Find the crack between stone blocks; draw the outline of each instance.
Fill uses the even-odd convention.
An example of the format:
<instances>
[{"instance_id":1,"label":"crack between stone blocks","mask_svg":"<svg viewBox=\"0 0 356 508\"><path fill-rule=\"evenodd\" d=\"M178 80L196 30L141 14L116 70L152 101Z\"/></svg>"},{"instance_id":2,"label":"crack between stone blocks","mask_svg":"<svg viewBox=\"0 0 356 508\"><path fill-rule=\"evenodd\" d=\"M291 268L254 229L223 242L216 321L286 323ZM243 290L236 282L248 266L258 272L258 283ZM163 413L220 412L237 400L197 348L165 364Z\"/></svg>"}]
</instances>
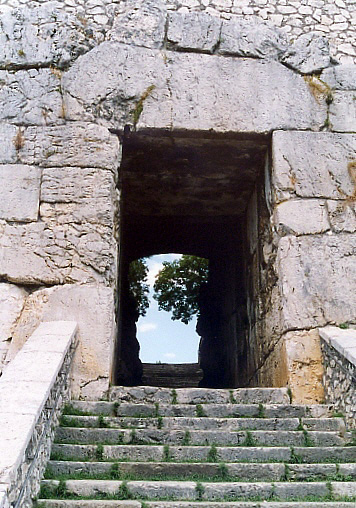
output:
<instances>
[{"instance_id":1,"label":"crack between stone blocks","mask_svg":"<svg viewBox=\"0 0 356 508\"><path fill-rule=\"evenodd\" d=\"M106 376L99 375L97 378L93 379L90 380L81 385L80 384L81 389L85 388L87 386L92 383L99 381L103 379L108 379L108 377Z\"/></svg>"}]
</instances>

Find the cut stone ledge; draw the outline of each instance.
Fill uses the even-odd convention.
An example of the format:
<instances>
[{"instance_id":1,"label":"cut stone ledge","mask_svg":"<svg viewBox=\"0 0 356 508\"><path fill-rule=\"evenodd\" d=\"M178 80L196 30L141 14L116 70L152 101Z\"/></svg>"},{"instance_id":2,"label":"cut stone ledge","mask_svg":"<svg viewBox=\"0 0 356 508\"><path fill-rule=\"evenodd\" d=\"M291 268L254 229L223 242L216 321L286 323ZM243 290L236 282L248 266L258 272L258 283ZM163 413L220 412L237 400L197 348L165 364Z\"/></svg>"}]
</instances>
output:
<instances>
[{"instance_id":1,"label":"cut stone ledge","mask_svg":"<svg viewBox=\"0 0 356 508\"><path fill-rule=\"evenodd\" d=\"M25 414L39 416L49 395L52 386L61 368L65 356L69 348L72 343L77 330L77 324L73 322L68 324L67 333L64 339L60 341L62 348L61 352L59 345L55 347L56 351L47 350L46 342L40 340L41 324L36 336L29 338L27 342L27 349L21 349L13 360L6 368L0 380L0 413ZM58 336L55 332L59 322L43 323L44 330L48 331L51 324L54 332L53 336L56 341ZM45 362L43 360L44 356L46 357Z\"/></svg>"},{"instance_id":2,"label":"cut stone ledge","mask_svg":"<svg viewBox=\"0 0 356 508\"><path fill-rule=\"evenodd\" d=\"M348 329L344 330L337 327L327 326L319 329L319 333L321 337L325 342L333 347L342 355L354 365L356 366L356 330L352 329Z\"/></svg>"},{"instance_id":3,"label":"cut stone ledge","mask_svg":"<svg viewBox=\"0 0 356 508\"><path fill-rule=\"evenodd\" d=\"M2 413L0 416L0 426L3 430L0 440L0 481L4 484L11 484L16 477L16 471L23 461L24 454L32 436L36 423L36 419L35 415L31 415L23 414L20 419L19 414L10 414Z\"/></svg>"},{"instance_id":4,"label":"cut stone ledge","mask_svg":"<svg viewBox=\"0 0 356 508\"><path fill-rule=\"evenodd\" d=\"M0 426L2 430L0 438L0 487L0 496L3 496L1 508L6 507L6 486L11 485L18 475L18 469L23 462L25 452L32 438L36 425L48 399L51 390L63 364L64 359L77 331L77 323L50 322L41 324L35 334L28 339L29 346L33 345L33 350L21 350L5 371L0 380ZM47 351L46 344L51 336L53 340L62 339L63 335L67 340L60 340L62 351ZM46 341L39 340L45 336Z\"/></svg>"},{"instance_id":5,"label":"cut stone ledge","mask_svg":"<svg viewBox=\"0 0 356 508\"><path fill-rule=\"evenodd\" d=\"M327 108L324 101L317 102L303 77L275 61L238 58L225 58L221 56L176 52L170 52L168 60L164 62L160 51L151 49L134 47L112 42L106 42L79 58L63 76L62 84L66 106L66 119L71 120L85 119L91 121L99 115L108 127L123 128L126 124L137 123L136 129L199 130L221 132L246 132L265 133L279 129L310 129L319 130L326 120ZM141 115L135 120L132 113L141 97L145 97ZM212 82L211 75L220 75L219 83ZM112 98L118 96L122 98L120 105ZM99 74L103 79L97 80Z\"/></svg>"}]
</instances>

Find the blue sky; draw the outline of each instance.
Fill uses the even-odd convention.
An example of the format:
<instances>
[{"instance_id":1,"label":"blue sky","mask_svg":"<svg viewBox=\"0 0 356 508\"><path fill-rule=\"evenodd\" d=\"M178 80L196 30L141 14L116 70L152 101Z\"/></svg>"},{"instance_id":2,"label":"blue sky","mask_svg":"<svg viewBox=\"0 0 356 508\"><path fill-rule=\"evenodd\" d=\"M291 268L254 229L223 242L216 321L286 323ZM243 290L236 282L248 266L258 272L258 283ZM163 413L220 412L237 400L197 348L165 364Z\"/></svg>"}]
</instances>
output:
<instances>
[{"instance_id":1,"label":"blue sky","mask_svg":"<svg viewBox=\"0 0 356 508\"><path fill-rule=\"evenodd\" d=\"M194 363L198 361L198 356L199 336L195 333L196 321L195 317L187 326L179 321L171 321L171 313L164 311L159 311L157 302L153 298L153 289L154 277L162 267L163 261L172 261L179 258L181 255L173 254L166 254L147 258L147 262L149 269L148 282L150 285L150 306L147 312L146 316L140 318L137 324L137 335L140 345L140 358L143 363L153 363L160 361L163 363Z\"/></svg>"}]
</instances>

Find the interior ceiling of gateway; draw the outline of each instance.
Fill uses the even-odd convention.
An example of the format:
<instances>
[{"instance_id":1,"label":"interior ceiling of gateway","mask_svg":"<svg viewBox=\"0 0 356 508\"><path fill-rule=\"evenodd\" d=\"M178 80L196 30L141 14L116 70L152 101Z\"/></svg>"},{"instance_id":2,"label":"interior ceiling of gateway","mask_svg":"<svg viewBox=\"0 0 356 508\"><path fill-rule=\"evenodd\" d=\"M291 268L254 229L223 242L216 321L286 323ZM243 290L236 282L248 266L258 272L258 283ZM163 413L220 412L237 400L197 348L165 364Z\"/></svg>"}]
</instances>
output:
<instances>
[{"instance_id":1,"label":"interior ceiling of gateway","mask_svg":"<svg viewBox=\"0 0 356 508\"><path fill-rule=\"evenodd\" d=\"M120 172L122 192L124 203L124 214L129 217L136 216L156 217L183 216L198 217L241 216L245 211L257 177L264 165L267 148L267 139L236 139L157 136L153 136L131 133L124 141L123 161Z\"/></svg>"}]
</instances>

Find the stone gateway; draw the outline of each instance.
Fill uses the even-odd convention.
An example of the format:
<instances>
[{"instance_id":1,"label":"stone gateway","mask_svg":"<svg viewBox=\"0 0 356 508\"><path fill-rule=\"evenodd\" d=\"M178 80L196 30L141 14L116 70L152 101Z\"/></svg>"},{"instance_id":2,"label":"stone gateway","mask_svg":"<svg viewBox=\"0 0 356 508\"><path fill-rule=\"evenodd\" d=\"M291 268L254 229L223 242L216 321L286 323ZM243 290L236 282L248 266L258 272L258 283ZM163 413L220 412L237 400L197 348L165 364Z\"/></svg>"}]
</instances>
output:
<instances>
[{"instance_id":1,"label":"stone gateway","mask_svg":"<svg viewBox=\"0 0 356 508\"><path fill-rule=\"evenodd\" d=\"M0 299L4 302L0 360L5 368L41 321L69 319L78 322L80 338L73 369L73 394L79 398L104 395L110 383L132 376L130 355L138 355L135 342L126 344L121 322L127 267L130 260L174 248L211 258L213 293L217 295L218 341L222 350L217 372L212 373L222 386L291 386L300 402L323 400L321 349L317 329L329 324L355 323L355 147L355 69L348 44L353 35L353 6L340 1L333 9L294 4L262 8L257 1L181 5L149 0L97 5L48 2L16 6L1 5L0 94L2 198L0 208ZM216 245L203 234L205 229L216 230ZM202 348L201 354L211 356L214 351ZM192 234L198 238L195 246L188 241ZM168 228L175 234L167 237Z\"/></svg>"},{"instance_id":2,"label":"stone gateway","mask_svg":"<svg viewBox=\"0 0 356 508\"><path fill-rule=\"evenodd\" d=\"M0 508L29 506L49 455L57 416L66 399L82 400L72 410L93 412L106 427L103 415L130 417L130 402L157 407L153 417L234 417L223 404L260 404L259 414L251 408L239 416L262 417L264 403L270 418L275 418L273 404L287 404L288 392L303 409L281 410L285 418L300 418L299 422L282 422L283 429L304 432L304 438L260 437L245 429L233 446L289 444L293 453L282 461L294 463L294 446L309 446L307 429L315 429L304 406L332 402L351 428L355 425L356 305L356 13L354 0L276 0L119 0L9 1L0 1L0 182L0 424L10 427L21 410L26 392L32 393L21 430L8 440L0 464ZM139 385L143 378L135 325L137 314L128 294L128 264L137 259L171 251L209 258L209 280L201 296L202 310L200 355L204 386L218 391L178 392L183 413L158 413L159 404L177 404L176 397L166 389L124 388L110 385ZM212 501L238 494L198 483L181 492L179 499ZM340 461L352 452L352 439L342 424L325 423L327 431L334 432L330 446L351 445L350 452L340 452ZM326 485L316 495L352 497L353 488ZM135 485L125 483L127 506L147 506L135 501ZM267 498L289 499L283 486L271 485ZM201 403L209 405L210 395L222 414L202 414ZM290 470L275 466L268 479L290 478ZM171 460L167 447L151 460ZM42 373L32 367L41 358L48 360ZM98 445L96 458L100 462L108 451ZM330 409L324 409L310 417L333 416ZM137 495L151 496L150 487L143 486ZM223 460L212 447L210 461ZM120 443L136 444L123 433ZM198 425L194 445L202 444ZM171 443L182 444L177 430ZM57 434L65 442L65 424ZM102 405L85 401L111 399ZM355 475L353 468L345 470L344 477ZM174 484L168 494L178 499ZM323 441L321 429L314 445ZM76 496L92 495L78 489ZM127 403L123 414L116 408ZM17 386L16 370L22 372ZM292 491L295 499L303 489ZM188 412L193 403L197 414ZM332 474L341 475L339 465ZM190 444L187 434L182 443Z\"/></svg>"}]
</instances>

